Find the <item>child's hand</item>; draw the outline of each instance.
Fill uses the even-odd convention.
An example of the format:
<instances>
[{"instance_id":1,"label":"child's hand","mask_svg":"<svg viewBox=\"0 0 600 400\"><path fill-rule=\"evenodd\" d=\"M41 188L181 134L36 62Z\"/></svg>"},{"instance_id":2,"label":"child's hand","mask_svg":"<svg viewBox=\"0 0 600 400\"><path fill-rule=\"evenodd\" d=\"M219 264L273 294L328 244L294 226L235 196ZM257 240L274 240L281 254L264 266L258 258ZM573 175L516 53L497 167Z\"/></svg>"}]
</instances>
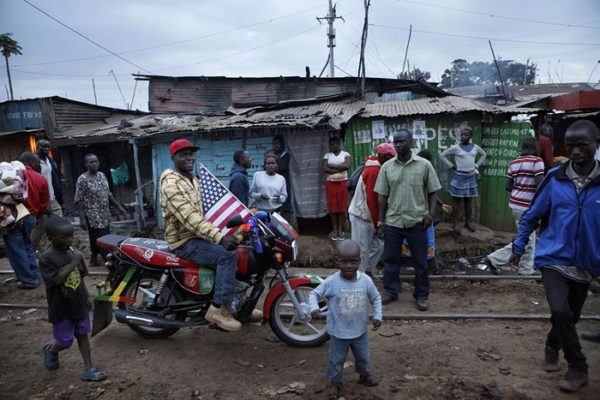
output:
<instances>
[{"instance_id":1,"label":"child's hand","mask_svg":"<svg viewBox=\"0 0 600 400\"><path fill-rule=\"evenodd\" d=\"M382 323L381 321L377 319L373 319L372 322L373 326L372 330L374 331L378 330Z\"/></svg>"},{"instance_id":2,"label":"child's hand","mask_svg":"<svg viewBox=\"0 0 600 400\"><path fill-rule=\"evenodd\" d=\"M444 213L448 214L452 214L453 213L453 209L452 206L449 205L444 203L441 207Z\"/></svg>"},{"instance_id":3,"label":"child's hand","mask_svg":"<svg viewBox=\"0 0 600 400\"><path fill-rule=\"evenodd\" d=\"M83 254L78 250L74 249L72 249L73 255L73 261L74 263L79 264L83 262L84 258Z\"/></svg>"},{"instance_id":4,"label":"child's hand","mask_svg":"<svg viewBox=\"0 0 600 400\"><path fill-rule=\"evenodd\" d=\"M312 319L320 319L322 317L320 311L321 310L316 309L311 312L311 315Z\"/></svg>"}]
</instances>

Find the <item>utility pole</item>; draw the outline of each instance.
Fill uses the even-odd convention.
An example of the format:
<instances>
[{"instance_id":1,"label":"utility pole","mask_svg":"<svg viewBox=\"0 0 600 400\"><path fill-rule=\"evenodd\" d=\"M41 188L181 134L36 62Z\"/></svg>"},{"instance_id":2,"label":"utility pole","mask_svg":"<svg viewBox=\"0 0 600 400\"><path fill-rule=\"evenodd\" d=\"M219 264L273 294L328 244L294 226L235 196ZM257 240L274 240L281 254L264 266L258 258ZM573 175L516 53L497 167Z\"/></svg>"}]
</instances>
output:
<instances>
[{"instance_id":1,"label":"utility pole","mask_svg":"<svg viewBox=\"0 0 600 400\"><path fill-rule=\"evenodd\" d=\"M95 105L97 105L97 100L96 89L95 85L94 78L92 78L93 92L94 93Z\"/></svg>"},{"instance_id":2,"label":"utility pole","mask_svg":"<svg viewBox=\"0 0 600 400\"><path fill-rule=\"evenodd\" d=\"M328 62L330 71L330 77L334 77L335 75L334 53L335 41L336 34L333 25L336 19L341 19L344 21L343 17L339 16L336 16L336 6L332 4L332 0L329 0L329 11L327 16L323 17L317 17L317 21L326 20L328 24L328 31L327 31L329 54Z\"/></svg>"},{"instance_id":3,"label":"utility pole","mask_svg":"<svg viewBox=\"0 0 600 400\"><path fill-rule=\"evenodd\" d=\"M499 66L496 59L493 48L490 40L488 41L490 46L490 47L496 67L500 81L504 98L505 101L507 101L507 98L504 84L502 76L500 71Z\"/></svg>"},{"instance_id":4,"label":"utility pole","mask_svg":"<svg viewBox=\"0 0 600 400\"><path fill-rule=\"evenodd\" d=\"M587 80L587 84L589 84L591 81L592 76L596 68L600 62L600 60L598 60L595 64Z\"/></svg>"},{"instance_id":5,"label":"utility pole","mask_svg":"<svg viewBox=\"0 0 600 400\"><path fill-rule=\"evenodd\" d=\"M524 78L523 85L527 85L527 76L528 68L528 64L530 60L530 58L528 58L526 62L525 67Z\"/></svg>"},{"instance_id":6,"label":"utility pole","mask_svg":"<svg viewBox=\"0 0 600 400\"><path fill-rule=\"evenodd\" d=\"M110 75L111 73L115 81L121 96L125 106L125 109L129 110L129 107L126 101L116 76L113 70L110 70L109 73Z\"/></svg>"},{"instance_id":7,"label":"utility pole","mask_svg":"<svg viewBox=\"0 0 600 400\"><path fill-rule=\"evenodd\" d=\"M366 78L365 55L365 51L367 43L368 27L368 14L371 0L363 0L364 2L365 15L364 18L363 29L361 37L361 46L359 62L358 71L358 75L357 90L359 98L364 98Z\"/></svg>"},{"instance_id":8,"label":"utility pole","mask_svg":"<svg viewBox=\"0 0 600 400\"><path fill-rule=\"evenodd\" d=\"M412 31L412 24L410 24L410 26L407 44L406 46L403 64L401 75L402 76L404 75L406 62L407 62L407 57L410 43L411 39ZM410 66L409 69L410 71Z\"/></svg>"}]
</instances>

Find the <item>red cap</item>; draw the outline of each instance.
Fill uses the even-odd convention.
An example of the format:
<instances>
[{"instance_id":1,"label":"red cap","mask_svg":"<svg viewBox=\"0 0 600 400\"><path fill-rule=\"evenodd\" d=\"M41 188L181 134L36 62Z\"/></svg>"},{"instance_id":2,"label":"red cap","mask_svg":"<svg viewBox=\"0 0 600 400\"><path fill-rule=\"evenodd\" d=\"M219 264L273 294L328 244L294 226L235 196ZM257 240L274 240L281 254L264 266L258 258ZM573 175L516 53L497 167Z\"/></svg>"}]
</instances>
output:
<instances>
[{"instance_id":1,"label":"red cap","mask_svg":"<svg viewBox=\"0 0 600 400\"><path fill-rule=\"evenodd\" d=\"M177 152L188 149L195 151L199 150L199 147L195 146L187 139L177 139L172 142L170 146L170 152L171 156L174 156Z\"/></svg>"},{"instance_id":2,"label":"red cap","mask_svg":"<svg viewBox=\"0 0 600 400\"><path fill-rule=\"evenodd\" d=\"M397 153L393 145L389 143L385 142L380 144L376 146L376 152L379 154L390 154L395 157Z\"/></svg>"}]
</instances>

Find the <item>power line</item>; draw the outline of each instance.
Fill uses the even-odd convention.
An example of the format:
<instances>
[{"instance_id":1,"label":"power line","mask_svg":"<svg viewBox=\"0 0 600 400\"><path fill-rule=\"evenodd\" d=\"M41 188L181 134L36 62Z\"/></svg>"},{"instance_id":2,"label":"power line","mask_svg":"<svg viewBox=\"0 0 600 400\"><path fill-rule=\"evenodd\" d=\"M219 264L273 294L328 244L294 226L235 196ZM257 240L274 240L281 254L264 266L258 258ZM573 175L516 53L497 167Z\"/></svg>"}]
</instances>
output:
<instances>
[{"instance_id":1,"label":"power line","mask_svg":"<svg viewBox=\"0 0 600 400\"><path fill-rule=\"evenodd\" d=\"M375 57L372 57L370 54L366 53L366 55L375 65L375 61L379 62L382 65L390 72L393 77L397 77L397 75L383 60L380 55L379 51L379 47L376 40L373 32L371 32L371 36L367 39L368 43L372 45L375 50ZM362 31L360 30L351 23L347 22L348 26L362 36ZM352 41L345 38L349 42L356 46L356 48L360 49L360 45L355 45ZM385 71L383 75L381 76L385 75ZM378 71L382 72L381 70Z\"/></svg>"},{"instance_id":2,"label":"power line","mask_svg":"<svg viewBox=\"0 0 600 400\"><path fill-rule=\"evenodd\" d=\"M335 68L346 74L347 76L352 77L352 75L341 68L339 66L335 65Z\"/></svg>"},{"instance_id":3,"label":"power line","mask_svg":"<svg viewBox=\"0 0 600 400\"><path fill-rule=\"evenodd\" d=\"M11 71L14 71L25 74L39 75L50 76L71 77L82 77L89 78L100 77L104 77L107 75L99 75L77 74L69 74L49 73L45 72L27 71L20 70L16 68L11 67ZM126 74L129 75L131 74Z\"/></svg>"},{"instance_id":4,"label":"power line","mask_svg":"<svg viewBox=\"0 0 600 400\"><path fill-rule=\"evenodd\" d=\"M150 74L153 74L144 68L130 61L118 54L96 42L85 35L72 28L59 20L38 7L27 0L22 0L27 4L39 11L61 25L80 36L95 45L115 56L129 64Z\"/></svg>"},{"instance_id":5,"label":"power line","mask_svg":"<svg viewBox=\"0 0 600 400\"><path fill-rule=\"evenodd\" d=\"M549 42L531 41L511 39L498 38L494 38L478 36L466 35L443 32L439 32L423 30L419 30L413 29L413 32L435 35L480 40L489 40L505 42L520 43L532 44L549 45L562 45L585 46L583 45L592 46L600 46L600 43L584 43L562 42ZM405 31L409 31L409 29L395 26L376 24L370 24L371 26L388 29L400 30Z\"/></svg>"},{"instance_id":6,"label":"power line","mask_svg":"<svg viewBox=\"0 0 600 400\"><path fill-rule=\"evenodd\" d=\"M574 24L570 24L555 22L544 21L540 20L528 19L519 17L505 16L474 11L461 9L450 7L426 3L421 2L412 0L399 0L407 3L411 3L430 7L466 13L494 18L512 20L523 22L542 24L566 27L572 28L576 28L591 29L600 30L600 27L593 26L589 26Z\"/></svg>"},{"instance_id":7,"label":"power line","mask_svg":"<svg viewBox=\"0 0 600 400\"><path fill-rule=\"evenodd\" d=\"M142 48L132 49L117 53L121 55L146 51L160 48L167 47L189 42L208 38L249 28L273 22L274 21L287 18L309 12L324 7L322 4L321 6L314 7L293 13L277 17L264 20L254 23L221 31L186 39ZM99 56L94 56L47 62L36 63L15 65L15 67L21 67L45 65L84 61L101 58L109 57L109 55L97 55Z\"/></svg>"},{"instance_id":8,"label":"power line","mask_svg":"<svg viewBox=\"0 0 600 400\"><path fill-rule=\"evenodd\" d=\"M276 44L290 39L301 35L308 32L316 29L320 27L319 25L308 29L287 37L271 42L258 46L236 52L210 59L193 63L171 67L163 68L154 70L157 72L167 70L178 69L198 65L223 59L242 54Z\"/></svg>"}]
</instances>

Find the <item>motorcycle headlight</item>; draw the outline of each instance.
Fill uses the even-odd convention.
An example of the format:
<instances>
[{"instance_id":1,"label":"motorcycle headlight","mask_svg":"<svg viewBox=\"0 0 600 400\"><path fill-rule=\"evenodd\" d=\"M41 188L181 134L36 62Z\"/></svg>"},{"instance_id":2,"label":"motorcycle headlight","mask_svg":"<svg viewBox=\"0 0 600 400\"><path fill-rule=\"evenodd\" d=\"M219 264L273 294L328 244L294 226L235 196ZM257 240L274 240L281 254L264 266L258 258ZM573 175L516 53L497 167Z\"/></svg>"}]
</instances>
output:
<instances>
[{"instance_id":1,"label":"motorcycle headlight","mask_svg":"<svg viewBox=\"0 0 600 400\"><path fill-rule=\"evenodd\" d=\"M293 257L294 262L297 258L298 252L298 247L297 242L295 239L292 243Z\"/></svg>"}]
</instances>

